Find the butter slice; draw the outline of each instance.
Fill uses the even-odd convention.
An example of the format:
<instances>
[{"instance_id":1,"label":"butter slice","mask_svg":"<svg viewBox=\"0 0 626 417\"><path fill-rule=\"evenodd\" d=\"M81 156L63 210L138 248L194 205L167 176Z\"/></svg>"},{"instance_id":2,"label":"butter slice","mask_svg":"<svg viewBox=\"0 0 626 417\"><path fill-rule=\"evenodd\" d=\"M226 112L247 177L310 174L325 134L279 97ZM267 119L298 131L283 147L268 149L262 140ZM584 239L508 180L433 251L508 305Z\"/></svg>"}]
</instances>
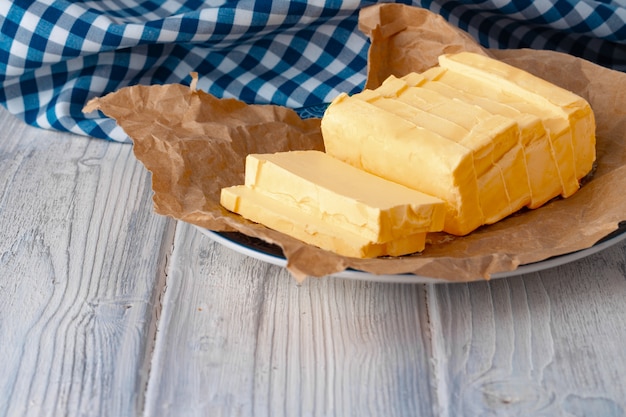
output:
<instances>
[{"instance_id":1,"label":"butter slice","mask_svg":"<svg viewBox=\"0 0 626 417\"><path fill-rule=\"evenodd\" d=\"M245 176L245 185L282 203L297 209L330 225L345 229L375 243L383 243L418 233L443 230L445 207L442 200L376 176L347 164L322 152L310 150L248 155L246 159Z\"/></svg>"},{"instance_id":2,"label":"butter slice","mask_svg":"<svg viewBox=\"0 0 626 417\"><path fill-rule=\"evenodd\" d=\"M344 256L360 258L370 258L384 256L399 256L422 251L425 247L426 237L426 232L417 233L409 235L383 243L376 243L361 235L336 226L322 220L316 216L298 209L281 201L272 198L266 194L244 185L240 185L222 189L221 196L221 204L227 209L239 214L248 219L261 224L305 242Z\"/></svg>"}]
</instances>

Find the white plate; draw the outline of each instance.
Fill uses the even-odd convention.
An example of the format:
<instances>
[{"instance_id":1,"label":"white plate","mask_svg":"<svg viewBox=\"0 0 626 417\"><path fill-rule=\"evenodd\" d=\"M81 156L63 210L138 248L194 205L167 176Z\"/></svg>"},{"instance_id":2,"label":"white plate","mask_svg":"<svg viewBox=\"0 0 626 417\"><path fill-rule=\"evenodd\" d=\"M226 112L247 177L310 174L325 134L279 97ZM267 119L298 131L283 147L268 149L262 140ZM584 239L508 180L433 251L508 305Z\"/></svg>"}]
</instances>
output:
<instances>
[{"instance_id":1,"label":"white plate","mask_svg":"<svg viewBox=\"0 0 626 417\"><path fill-rule=\"evenodd\" d=\"M216 232L203 228L197 227L201 232L213 240L237 252L259 260L283 267L286 267L286 260L278 247L257 239L238 233L230 233ZM622 222L619 229L609 235L590 248L550 258L539 262L523 265L512 271L494 273L490 279L497 279L535 272L551 268L575 261L603 250L616 244L626 238L626 222ZM356 270L346 270L332 275L333 277L378 282L405 283L450 283L450 281L441 279L410 274L384 275L378 275Z\"/></svg>"}]
</instances>

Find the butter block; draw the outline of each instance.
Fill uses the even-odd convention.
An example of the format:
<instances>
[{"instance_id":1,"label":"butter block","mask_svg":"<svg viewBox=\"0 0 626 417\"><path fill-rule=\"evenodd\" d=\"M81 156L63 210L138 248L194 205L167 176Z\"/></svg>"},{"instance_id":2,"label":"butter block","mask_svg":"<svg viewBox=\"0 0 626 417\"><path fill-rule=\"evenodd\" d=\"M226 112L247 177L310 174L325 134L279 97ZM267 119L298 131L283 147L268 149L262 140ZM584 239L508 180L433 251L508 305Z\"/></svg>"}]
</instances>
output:
<instances>
[{"instance_id":1,"label":"butter block","mask_svg":"<svg viewBox=\"0 0 626 417\"><path fill-rule=\"evenodd\" d=\"M382 86L374 91L368 90L350 97L344 96L333 102L322 119L322 129L327 152L360 168L443 199L449 204L444 231L463 236L481 225L494 223L529 204L531 200L524 153L519 140L519 125L509 118L490 113L481 108L408 83L391 76ZM441 170L447 155L440 150L456 146L455 155L459 164L456 168L449 165ZM412 145L415 150L415 155L408 150ZM351 143L349 136L359 140ZM397 133L404 123L403 133ZM432 175L422 174L432 169ZM375 138L373 128L379 137Z\"/></svg>"},{"instance_id":2,"label":"butter block","mask_svg":"<svg viewBox=\"0 0 626 417\"><path fill-rule=\"evenodd\" d=\"M491 112L483 107L464 99L459 95L443 94L435 89L429 89L427 77L413 73L401 79L410 87L422 87L402 90L399 100L406 101L407 91L413 96L419 95L429 104L438 103L442 115L456 121L469 129L469 133L465 136L449 137L472 150L479 187L480 198L485 224L492 224L525 206L531 202L530 182L524 180L527 176L523 146L520 142L520 126L509 117L496 112Z\"/></svg>"},{"instance_id":3,"label":"butter block","mask_svg":"<svg viewBox=\"0 0 626 417\"><path fill-rule=\"evenodd\" d=\"M322 220L332 226L344 228L373 242L382 243L420 232L442 231L445 214L445 206L442 200L407 187L384 179L361 170L319 151L308 150L272 153L268 154L251 154L246 157L245 178L245 185L276 200Z\"/></svg>"},{"instance_id":4,"label":"butter block","mask_svg":"<svg viewBox=\"0 0 626 417\"><path fill-rule=\"evenodd\" d=\"M579 189L579 180L589 172L595 158L595 123L591 109L585 100L563 89L511 66L477 54L462 53L440 56L440 67L419 74L413 73L401 78L391 76L380 87L350 96L343 94L336 98L327 109L321 124L326 152L361 169L445 200L447 209L444 231L458 235L467 234L480 225L494 223L524 207L537 208L560 194L566 198Z\"/></svg>"},{"instance_id":5,"label":"butter block","mask_svg":"<svg viewBox=\"0 0 626 417\"><path fill-rule=\"evenodd\" d=\"M220 202L226 209L239 214L252 221L263 224L270 228L291 236L304 242L344 256L360 258L370 258L384 256L400 256L422 251L425 247L426 237L426 232L412 234L383 243L373 242L362 235L334 225L323 220L312 214L273 198L262 192L244 185L239 185L222 189Z\"/></svg>"}]
</instances>

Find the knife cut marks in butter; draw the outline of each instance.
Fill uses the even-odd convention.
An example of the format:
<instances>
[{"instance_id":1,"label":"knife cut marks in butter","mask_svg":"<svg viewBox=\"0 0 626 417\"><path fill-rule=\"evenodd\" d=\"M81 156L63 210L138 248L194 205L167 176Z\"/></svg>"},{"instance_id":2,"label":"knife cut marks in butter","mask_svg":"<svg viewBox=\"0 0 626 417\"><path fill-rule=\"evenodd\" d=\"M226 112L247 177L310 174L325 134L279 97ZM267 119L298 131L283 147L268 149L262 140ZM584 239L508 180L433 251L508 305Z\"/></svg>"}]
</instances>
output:
<instances>
[{"instance_id":1,"label":"knife cut marks in butter","mask_svg":"<svg viewBox=\"0 0 626 417\"><path fill-rule=\"evenodd\" d=\"M480 107L424 88L410 88L420 86L425 79L416 74L403 80L391 76L377 91L387 97L387 110L398 114L396 109L408 106L406 113L408 118L419 124L428 118L432 119L431 128L449 140L457 142L471 151L478 185L479 200L483 216L483 224L495 223L512 212L516 211L529 203L529 192L523 150L519 142L519 127L512 119L491 113ZM464 128L466 132L458 133L444 128L445 122L453 123ZM418 119L408 116L410 112L428 112ZM359 98L367 97L367 94L360 94ZM507 198L493 198L501 195ZM507 170L503 166L513 168Z\"/></svg>"},{"instance_id":2,"label":"knife cut marks in butter","mask_svg":"<svg viewBox=\"0 0 626 417\"><path fill-rule=\"evenodd\" d=\"M469 91L484 95L495 100L508 104L524 112L539 116L550 133L549 137L554 155L557 160L563 186L562 195L568 197L578 190L580 179L589 173L595 160L595 119L589 103L581 97L531 74L520 70L501 62L481 55L469 53L461 53L454 55L442 55L439 59L440 67L447 70L441 73L438 81L449 82Z\"/></svg>"},{"instance_id":3,"label":"knife cut marks in butter","mask_svg":"<svg viewBox=\"0 0 626 417\"><path fill-rule=\"evenodd\" d=\"M491 113L498 114L511 118L519 125L521 140L526 165L531 196L531 201L528 205L529 208L537 208L544 204L555 196L561 194L563 189L558 166L552 152L547 130L539 117L527 113L523 113L515 108L489 98L476 95L456 88L443 82L433 82L432 80L438 78L444 70L440 66L424 72L424 77L420 77L422 81L427 81L420 85L424 88L433 90L452 98L456 98L483 108ZM404 78L410 79L415 77L408 76Z\"/></svg>"},{"instance_id":4,"label":"knife cut marks in butter","mask_svg":"<svg viewBox=\"0 0 626 417\"><path fill-rule=\"evenodd\" d=\"M444 230L454 235L465 235L481 225L495 222L515 212L524 206L535 209L558 195L569 197L579 188L579 180L590 172L595 158L595 120L589 104L581 97L516 68L484 56L471 53L440 56L440 66L421 74L410 74L400 79L391 77L378 88L350 96L342 94L330 104L321 122L326 152L361 169L443 199L448 204Z\"/></svg>"}]
</instances>

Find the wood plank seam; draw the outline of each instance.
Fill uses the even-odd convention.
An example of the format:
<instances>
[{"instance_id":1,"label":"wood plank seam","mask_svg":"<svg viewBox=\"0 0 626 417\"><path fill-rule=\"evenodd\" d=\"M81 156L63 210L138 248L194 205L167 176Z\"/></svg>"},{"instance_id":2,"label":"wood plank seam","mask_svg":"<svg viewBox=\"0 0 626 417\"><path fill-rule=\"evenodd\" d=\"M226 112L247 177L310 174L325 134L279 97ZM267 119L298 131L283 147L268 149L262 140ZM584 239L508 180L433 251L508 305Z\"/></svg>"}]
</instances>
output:
<instances>
[{"instance_id":1,"label":"wood plank seam","mask_svg":"<svg viewBox=\"0 0 626 417\"><path fill-rule=\"evenodd\" d=\"M139 415L144 415L145 409L145 400L152 369L152 365L156 343L157 332L160 321L163 300L167 287L169 272L170 260L174 251L174 239L176 231L179 225L179 221L172 220L167 222L167 225L163 233L163 237L161 241L159 263L157 270L158 275L151 299L152 308L153 313L151 323L146 336L146 352L139 382L137 403L136 408Z\"/></svg>"}]
</instances>

